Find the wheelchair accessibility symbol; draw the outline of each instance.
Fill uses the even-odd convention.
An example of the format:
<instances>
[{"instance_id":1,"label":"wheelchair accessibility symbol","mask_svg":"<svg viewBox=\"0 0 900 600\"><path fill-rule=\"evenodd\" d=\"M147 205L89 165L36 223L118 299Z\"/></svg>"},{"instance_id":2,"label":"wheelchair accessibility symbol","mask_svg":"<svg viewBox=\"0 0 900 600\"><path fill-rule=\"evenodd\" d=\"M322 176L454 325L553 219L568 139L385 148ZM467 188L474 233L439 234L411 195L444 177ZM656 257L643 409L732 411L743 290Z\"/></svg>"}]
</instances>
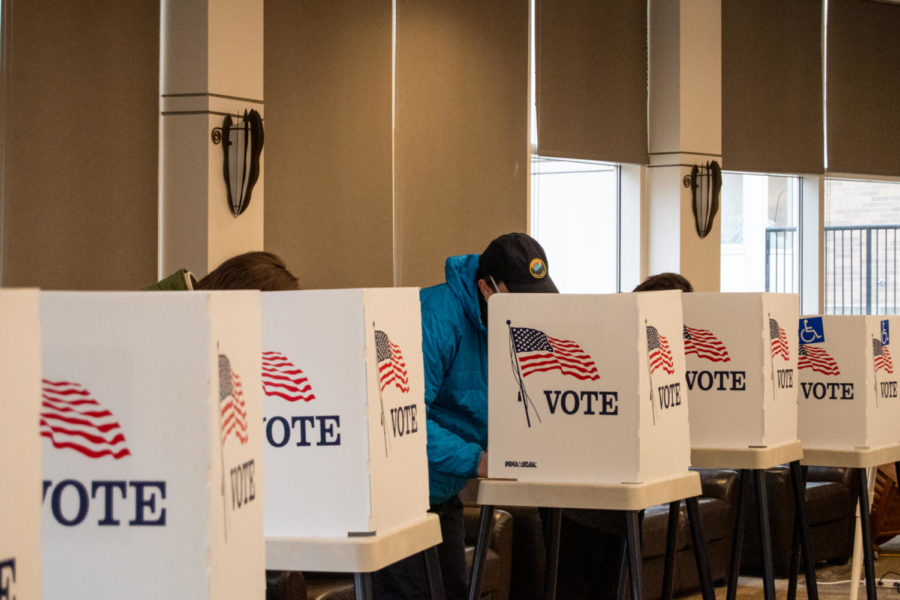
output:
<instances>
[{"instance_id":1,"label":"wheelchair accessibility symbol","mask_svg":"<svg viewBox=\"0 0 900 600\"><path fill-rule=\"evenodd\" d=\"M823 321L821 317L814 317L812 318L804 318L800 319L799 338L801 344L821 343L825 341Z\"/></svg>"},{"instance_id":2,"label":"wheelchair accessibility symbol","mask_svg":"<svg viewBox=\"0 0 900 600\"><path fill-rule=\"evenodd\" d=\"M880 330L881 337L881 341L883 347L889 345L889 320L881 320L881 332Z\"/></svg>"}]
</instances>

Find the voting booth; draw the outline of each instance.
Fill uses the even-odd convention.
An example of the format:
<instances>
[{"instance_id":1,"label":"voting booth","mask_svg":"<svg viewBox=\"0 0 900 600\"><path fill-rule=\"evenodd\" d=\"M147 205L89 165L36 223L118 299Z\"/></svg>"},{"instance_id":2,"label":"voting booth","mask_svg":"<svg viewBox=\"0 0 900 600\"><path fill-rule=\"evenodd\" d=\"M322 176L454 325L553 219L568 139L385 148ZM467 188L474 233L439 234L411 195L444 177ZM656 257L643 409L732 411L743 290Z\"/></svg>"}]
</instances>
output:
<instances>
[{"instance_id":1,"label":"voting booth","mask_svg":"<svg viewBox=\"0 0 900 600\"><path fill-rule=\"evenodd\" d=\"M265 538L372 536L424 519L428 508L428 491L421 323L418 288L263 292L263 373L266 477L265 516Z\"/></svg>"},{"instance_id":2,"label":"voting booth","mask_svg":"<svg viewBox=\"0 0 900 600\"><path fill-rule=\"evenodd\" d=\"M798 353L796 324L799 310L798 296L794 294L752 293L698 293L684 294L684 350L687 363L685 381L690 398L690 419L691 443L693 448L760 448L795 442L797 438L797 401L799 384L796 372Z\"/></svg>"},{"instance_id":3,"label":"voting booth","mask_svg":"<svg viewBox=\"0 0 900 600\"><path fill-rule=\"evenodd\" d=\"M43 372L41 430L43 438L43 589L47 598L123 598L264 599L264 564L259 292L226 292L42 293L41 300Z\"/></svg>"},{"instance_id":4,"label":"voting booth","mask_svg":"<svg viewBox=\"0 0 900 600\"><path fill-rule=\"evenodd\" d=\"M493 294L489 301L489 430L488 477L532 482L598 484L645 483L686 474L690 460L687 397L685 393L681 291L609 295Z\"/></svg>"},{"instance_id":5,"label":"voting booth","mask_svg":"<svg viewBox=\"0 0 900 600\"><path fill-rule=\"evenodd\" d=\"M900 409L897 396L897 377L893 363L890 320L886 317L862 316L813 315L800 317L798 331L799 349L798 370L800 391L798 432L805 448L847 449L879 448L900 443Z\"/></svg>"},{"instance_id":6,"label":"voting booth","mask_svg":"<svg viewBox=\"0 0 900 600\"><path fill-rule=\"evenodd\" d=\"M40 540L41 522L40 501L41 471L41 439L39 433L41 402L40 329L37 290L3 289L0 293L0 598L21 599L41 598L41 557Z\"/></svg>"}]
</instances>

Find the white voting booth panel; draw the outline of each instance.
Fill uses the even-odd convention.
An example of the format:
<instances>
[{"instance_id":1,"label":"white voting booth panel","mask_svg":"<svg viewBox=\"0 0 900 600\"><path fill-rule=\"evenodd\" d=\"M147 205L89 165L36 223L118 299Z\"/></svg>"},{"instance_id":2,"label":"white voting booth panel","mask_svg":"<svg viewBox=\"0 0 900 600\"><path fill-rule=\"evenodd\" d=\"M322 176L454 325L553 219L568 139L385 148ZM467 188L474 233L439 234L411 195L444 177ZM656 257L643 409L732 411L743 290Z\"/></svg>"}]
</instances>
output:
<instances>
[{"instance_id":1,"label":"white voting booth panel","mask_svg":"<svg viewBox=\"0 0 900 600\"><path fill-rule=\"evenodd\" d=\"M887 317L859 316L812 315L800 317L798 332L799 346L798 368L800 391L798 432L805 448L824 449L842 449L879 448L900 443L900 420L897 413L896 378L893 373L890 339L891 328Z\"/></svg>"},{"instance_id":2,"label":"white voting booth panel","mask_svg":"<svg viewBox=\"0 0 900 600\"><path fill-rule=\"evenodd\" d=\"M40 540L41 522L40 501L41 471L41 442L39 427L41 399L40 332L37 290L0 290L0 599L41 599L41 561Z\"/></svg>"},{"instance_id":3,"label":"white voting booth panel","mask_svg":"<svg viewBox=\"0 0 900 600\"><path fill-rule=\"evenodd\" d=\"M383 533L424 518L428 507L426 432L420 308L417 288L275 292L263 294L263 385L264 389L266 482L265 537L345 537L349 535Z\"/></svg>"},{"instance_id":4,"label":"white voting booth panel","mask_svg":"<svg viewBox=\"0 0 900 600\"><path fill-rule=\"evenodd\" d=\"M684 388L681 292L668 291L643 294L591 295L529 294L494 294L489 300L489 430L488 475L492 478L510 478L531 482L599 484L646 483L686 474L690 460L687 399Z\"/></svg>"},{"instance_id":5,"label":"white voting booth panel","mask_svg":"<svg viewBox=\"0 0 900 600\"><path fill-rule=\"evenodd\" d=\"M729 448L770 447L797 441L797 402L799 385L796 374L798 353L796 324L799 310L798 296L794 294L750 293L692 293L684 295L684 346L687 365L686 382L691 401L690 419L691 443L694 448Z\"/></svg>"},{"instance_id":6,"label":"white voting booth panel","mask_svg":"<svg viewBox=\"0 0 900 600\"><path fill-rule=\"evenodd\" d=\"M44 437L43 530L43 585L46 598L132 598L264 599L264 559L260 353L261 349L259 292L222 292L42 293L41 300L43 375L42 433Z\"/></svg>"}]
</instances>

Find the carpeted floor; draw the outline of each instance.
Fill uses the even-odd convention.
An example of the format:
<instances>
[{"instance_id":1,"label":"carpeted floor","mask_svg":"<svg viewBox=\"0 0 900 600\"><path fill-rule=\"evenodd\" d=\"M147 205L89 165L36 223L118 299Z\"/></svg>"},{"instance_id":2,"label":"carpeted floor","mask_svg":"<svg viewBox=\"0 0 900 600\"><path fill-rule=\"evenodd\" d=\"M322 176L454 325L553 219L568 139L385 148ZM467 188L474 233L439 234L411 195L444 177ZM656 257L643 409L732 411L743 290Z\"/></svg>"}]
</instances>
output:
<instances>
[{"instance_id":1,"label":"carpeted floor","mask_svg":"<svg viewBox=\"0 0 900 600\"><path fill-rule=\"evenodd\" d=\"M850 595L850 575L851 565L849 561L845 565L825 566L817 570L818 595L821 600L847 599ZM880 546L874 569L877 581L879 578L900 580L900 535L890 541ZM756 600L764 597L761 578L740 577L737 600ZM891 599L900 600L900 590L886 585L877 589L878 599ZM780 599L787 597L787 579L775 579L776 597ZM802 599L808 598L806 591L804 578L800 576L797 598ZM681 596L679 600L701 600L700 592ZM859 600L866 598L865 582L861 580L858 593ZM726 587L716 587L716 599L723 599L726 595Z\"/></svg>"}]
</instances>

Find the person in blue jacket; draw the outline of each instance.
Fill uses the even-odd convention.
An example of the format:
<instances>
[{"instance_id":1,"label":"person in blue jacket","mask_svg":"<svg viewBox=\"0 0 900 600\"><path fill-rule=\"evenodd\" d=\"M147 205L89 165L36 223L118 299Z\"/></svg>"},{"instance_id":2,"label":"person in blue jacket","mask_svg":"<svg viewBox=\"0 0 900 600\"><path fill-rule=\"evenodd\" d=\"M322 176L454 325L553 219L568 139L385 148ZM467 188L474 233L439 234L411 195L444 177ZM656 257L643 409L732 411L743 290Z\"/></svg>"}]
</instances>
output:
<instances>
[{"instance_id":1,"label":"person in blue jacket","mask_svg":"<svg viewBox=\"0 0 900 600\"><path fill-rule=\"evenodd\" d=\"M421 301L427 430L427 447L431 512L440 516L443 541L438 548L444 585L449 600L467 598L463 510L458 494L470 478L486 475L487 453L487 298L498 292L558 292L549 275L546 254L537 241L524 233L510 233L494 239L481 255L450 256L445 263L445 283L420 290ZM375 578L376 598L428 598L427 581L421 557L412 557L379 572Z\"/></svg>"}]
</instances>

